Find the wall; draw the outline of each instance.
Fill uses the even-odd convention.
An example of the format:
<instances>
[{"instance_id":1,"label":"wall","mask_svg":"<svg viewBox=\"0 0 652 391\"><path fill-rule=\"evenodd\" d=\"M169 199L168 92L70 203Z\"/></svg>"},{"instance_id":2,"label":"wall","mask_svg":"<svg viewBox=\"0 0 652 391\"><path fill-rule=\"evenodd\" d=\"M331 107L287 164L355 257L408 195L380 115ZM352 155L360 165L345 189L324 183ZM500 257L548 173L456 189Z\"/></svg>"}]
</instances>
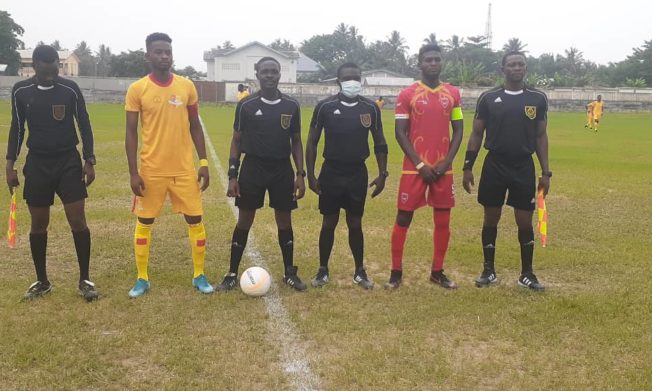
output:
<instances>
[{"instance_id":1,"label":"wall","mask_svg":"<svg viewBox=\"0 0 652 391\"><path fill-rule=\"evenodd\" d=\"M577 89L568 89L544 90L548 97L550 108L554 111L583 111L586 104L600 94L606 103L607 111L652 111L652 89L639 89L635 90L626 88L602 89ZM135 79L98 78L86 77L72 77L82 90L87 101L104 101L123 102L128 87ZM281 91L299 100L303 106L313 106L320 100L328 96L336 94L339 90L335 84L295 84L283 83L278 86ZM237 93L236 88L238 83L220 83L205 81L195 82L202 101L209 102L235 102ZM385 98L387 108L392 108L396 97L402 88L389 86L363 87L363 95L375 100L379 95ZM486 88L463 88L461 91L464 108L473 110L479 96ZM13 84L25 78L14 76L0 76L0 99L9 99ZM256 83L250 83L252 92L257 91Z\"/></svg>"}]
</instances>

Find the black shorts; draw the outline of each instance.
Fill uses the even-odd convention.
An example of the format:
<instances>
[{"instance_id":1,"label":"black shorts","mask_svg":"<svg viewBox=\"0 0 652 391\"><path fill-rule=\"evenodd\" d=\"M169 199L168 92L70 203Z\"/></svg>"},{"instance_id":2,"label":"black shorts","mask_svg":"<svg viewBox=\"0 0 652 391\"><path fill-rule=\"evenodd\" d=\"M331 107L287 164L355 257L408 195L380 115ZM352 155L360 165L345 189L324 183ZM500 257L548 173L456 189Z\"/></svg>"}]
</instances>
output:
<instances>
[{"instance_id":1,"label":"black shorts","mask_svg":"<svg viewBox=\"0 0 652 391\"><path fill-rule=\"evenodd\" d=\"M253 210L261 208L264 204L265 192L269 191L269 206L274 209L287 211L292 210L297 208L297 203L294 199L294 182L295 178L293 169L289 158L278 160L263 159L253 156L246 155L243 161L238 179L240 190L240 197L236 198L235 205L242 209Z\"/></svg>"},{"instance_id":2,"label":"black shorts","mask_svg":"<svg viewBox=\"0 0 652 391\"><path fill-rule=\"evenodd\" d=\"M330 215L339 214L340 208L344 209L356 216L363 216L367 192L368 173L364 163L351 165L347 165L335 164L325 161L319 176L319 183L321 191L319 198L319 208L322 215Z\"/></svg>"},{"instance_id":3,"label":"black shorts","mask_svg":"<svg viewBox=\"0 0 652 391\"><path fill-rule=\"evenodd\" d=\"M59 197L64 205L84 199L88 196L86 187L82 177L82 166L79 152L75 149L58 156L47 156L28 153L23 171L25 180L23 196L29 206L36 207L48 207L53 205L55 192Z\"/></svg>"},{"instance_id":4,"label":"black shorts","mask_svg":"<svg viewBox=\"0 0 652 391\"><path fill-rule=\"evenodd\" d=\"M531 156L516 161L510 160L495 156L490 153L486 156L483 166L478 191L478 202L486 207L501 207L505 202L506 193L508 190L507 204L517 209L532 211L535 209L535 203L536 183L534 162Z\"/></svg>"}]
</instances>

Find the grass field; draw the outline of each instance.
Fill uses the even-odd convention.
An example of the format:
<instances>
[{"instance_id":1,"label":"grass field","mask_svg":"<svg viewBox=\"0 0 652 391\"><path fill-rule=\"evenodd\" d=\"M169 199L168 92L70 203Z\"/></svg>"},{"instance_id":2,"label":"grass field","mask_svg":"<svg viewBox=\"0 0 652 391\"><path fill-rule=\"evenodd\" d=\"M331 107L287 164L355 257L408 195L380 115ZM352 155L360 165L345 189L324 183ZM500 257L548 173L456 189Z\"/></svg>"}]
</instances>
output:
<instances>
[{"instance_id":1,"label":"grass field","mask_svg":"<svg viewBox=\"0 0 652 391\"><path fill-rule=\"evenodd\" d=\"M296 343L305 349L311 370L320 380L319 388L327 390L540 389L571 390L652 390L652 253L650 249L652 204L652 114L606 114L599 135L583 129L584 113L551 113L549 126L552 185L547 201L549 212L549 246L535 249L535 271L548 290L535 294L515 286L520 266L516 229L510 209L506 209L499 231L496 262L500 285L489 289L476 289L472 282L481 270L480 232L483 214L474 197L458 188L450 248L445 268L461 288L451 293L427 282L432 254L432 217L428 209L418 211L408 236L404 265L404 285L394 293L380 288L389 276L390 233L395 215L396 188L402 155L393 137L392 113L386 110L384 122L390 149L390 175L385 193L368 203L365 218L365 259L370 276L379 284L374 291L362 291L351 283L353 264L342 219L331 259L331 285L299 295L282 286L275 288L296 329ZM202 296L191 288L192 269L185 222L168 209L154 227L150 268L151 292L138 300L129 300L126 294L136 278L131 244L135 219L130 213L131 197L124 148L124 116L121 105L95 104L89 107L96 138L97 180L89 189L88 219L93 238L91 274L103 297L89 305L76 296L77 266L73 243L59 200L52 209L48 254L49 275L55 289L45 298L26 303L19 301L34 277L28 242L29 216L25 203L19 203L17 249L0 246L0 390L123 390L166 389L278 390L294 388L279 360L282 348L272 341L264 300L244 297L240 292ZM208 241L207 275L217 284L228 267L229 245L235 220L214 169L210 187L204 195ZM308 282L317 269L319 221L316 195L308 194L294 214L295 258L301 278ZM282 268L272 211L266 208L259 212L254 227L258 249L279 282ZM202 117L222 163L226 163L234 107L202 107ZM8 102L0 102L1 140L5 142L11 113ZM465 142L456 162L455 181L461 184L461 160L472 122L468 119ZM1 223L7 219L8 192L0 192ZM305 136L312 109L305 109L303 119ZM373 157L367 166L376 173Z\"/></svg>"}]
</instances>

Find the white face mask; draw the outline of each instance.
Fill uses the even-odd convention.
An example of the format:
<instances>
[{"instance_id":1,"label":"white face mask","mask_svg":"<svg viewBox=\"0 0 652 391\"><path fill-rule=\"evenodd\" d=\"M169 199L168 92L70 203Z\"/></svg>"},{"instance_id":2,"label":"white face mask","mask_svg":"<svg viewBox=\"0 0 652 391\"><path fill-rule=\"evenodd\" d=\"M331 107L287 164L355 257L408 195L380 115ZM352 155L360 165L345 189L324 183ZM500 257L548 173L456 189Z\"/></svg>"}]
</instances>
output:
<instances>
[{"instance_id":1,"label":"white face mask","mask_svg":"<svg viewBox=\"0 0 652 391\"><path fill-rule=\"evenodd\" d=\"M362 87L361 86L361 82L356 80L350 80L342 82L341 83L341 91L343 95L349 98L353 98L359 95L361 91Z\"/></svg>"}]
</instances>

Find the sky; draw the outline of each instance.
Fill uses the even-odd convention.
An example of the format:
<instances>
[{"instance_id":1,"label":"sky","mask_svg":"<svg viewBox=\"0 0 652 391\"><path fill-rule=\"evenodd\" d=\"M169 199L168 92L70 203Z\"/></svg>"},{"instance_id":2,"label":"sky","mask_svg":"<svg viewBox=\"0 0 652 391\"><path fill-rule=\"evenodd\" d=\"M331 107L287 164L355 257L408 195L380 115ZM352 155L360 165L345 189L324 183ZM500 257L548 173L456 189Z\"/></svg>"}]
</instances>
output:
<instances>
[{"instance_id":1,"label":"sky","mask_svg":"<svg viewBox=\"0 0 652 391\"><path fill-rule=\"evenodd\" d=\"M101 44L109 45L113 53L144 48L145 36L154 31L166 32L172 37L176 68L190 65L201 71L206 71L202 53L229 39L236 47L256 40L268 44L277 38L286 39L297 45L314 35L331 33L339 23L356 26L367 43L385 39L393 29L399 31L409 47L409 53L416 53L429 33L435 33L439 40L446 40L454 34L462 37L484 35L489 1L454 1L442 2L430 0L374 1L268 1L257 0L235 1L161 0L157 2L132 0L86 1L81 0L34 1L0 0L0 10L8 11L14 20L26 30L22 38L28 48L33 48L39 40L50 43L58 39L64 48L73 49L84 39L94 51ZM528 54L537 56L543 53L560 53L572 46L582 51L585 59L601 64L623 60L647 40L652 40L651 1L625 0L614 3L593 1L542 1L492 0L493 50L500 49L509 38L516 37L527 45Z\"/></svg>"}]
</instances>

